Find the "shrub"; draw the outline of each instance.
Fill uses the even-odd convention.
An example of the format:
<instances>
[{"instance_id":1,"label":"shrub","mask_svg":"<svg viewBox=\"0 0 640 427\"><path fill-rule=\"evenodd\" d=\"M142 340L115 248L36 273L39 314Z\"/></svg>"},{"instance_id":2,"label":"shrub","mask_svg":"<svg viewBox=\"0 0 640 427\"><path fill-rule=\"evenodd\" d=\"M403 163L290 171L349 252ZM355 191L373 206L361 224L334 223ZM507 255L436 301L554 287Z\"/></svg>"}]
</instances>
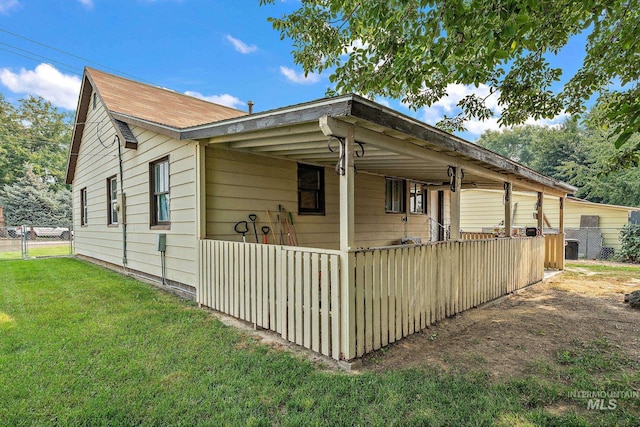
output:
<instances>
[{"instance_id":1,"label":"shrub","mask_svg":"<svg viewBox=\"0 0 640 427\"><path fill-rule=\"evenodd\" d=\"M620 256L623 261L636 263L640 262L640 225L636 224L626 224L621 231L621 241L622 247L620 252Z\"/></svg>"}]
</instances>

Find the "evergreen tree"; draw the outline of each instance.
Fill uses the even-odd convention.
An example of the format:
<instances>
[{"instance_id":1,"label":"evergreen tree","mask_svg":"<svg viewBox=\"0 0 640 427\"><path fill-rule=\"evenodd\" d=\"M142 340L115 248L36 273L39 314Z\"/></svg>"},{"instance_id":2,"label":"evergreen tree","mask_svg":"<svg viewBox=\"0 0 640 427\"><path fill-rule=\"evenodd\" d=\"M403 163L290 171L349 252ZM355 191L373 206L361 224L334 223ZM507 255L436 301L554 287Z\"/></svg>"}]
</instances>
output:
<instances>
[{"instance_id":1,"label":"evergreen tree","mask_svg":"<svg viewBox=\"0 0 640 427\"><path fill-rule=\"evenodd\" d=\"M47 184L43 183L41 179L35 175L31 167L27 166L23 178L11 185L5 185L3 191L0 192L0 203L5 209L6 222L8 226L30 225L37 226L68 226L71 222L71 192L66 189L61 189L57 192L51 190Z\"/></svg>"}]
</instances>

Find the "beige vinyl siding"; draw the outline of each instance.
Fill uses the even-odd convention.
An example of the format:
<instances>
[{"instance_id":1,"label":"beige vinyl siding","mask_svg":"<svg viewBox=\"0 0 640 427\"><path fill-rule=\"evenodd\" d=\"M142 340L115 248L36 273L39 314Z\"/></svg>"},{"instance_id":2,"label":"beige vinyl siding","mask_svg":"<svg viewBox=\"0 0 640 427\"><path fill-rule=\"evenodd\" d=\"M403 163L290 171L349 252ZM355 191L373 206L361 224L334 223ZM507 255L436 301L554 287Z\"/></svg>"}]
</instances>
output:
<instances>
[{"instance_id":1,"label":"beige vinyl siding","mask_svg":"<svg viewBox=\"0 0 640 427\"><path fill-rule=\"evenodd\" d=\"M355 178L355 237L356 247L367 247L386 246L400 243L400 239L406 236L419 237L425 242L429 240L429 224L427 215L400 213L385 213L385 177L358 173ZM407 193L406 205L408 210L409 201ZM407 222L402 221L406 216Z\"/></svg>"},{"instance_id":2,"label":"beige vinyl siding","mask_svg":"<svg viewBox=\"0 0 640 427\"><path fill-rule=\"evenodd\" d=\"M241 241L242 236L234 231L235 222L248 220L248 214L256 213L259 240L262 241L261 226L269 225L266 210L270 211L273 224L277 223L278 205L292 213L300 246L330 249L337 249L339 245L339 177L332 168L325 168L325 215L297 215L297 162L234 151L216 147L206 147L206 180L207 238L222 240ZM385 214L385 177L360 173L355 177L355 247L383 246L398 243L404 234L403 214ZM428 217L424 215L409 215L407 234L428 239ZM252 225L249 221L250 231L247 235L247 242L255 241ZM269 240L273 244L273 237L270 233ZM279 233L275 238L280 239Z\"/></svg>"},{"instance_id":3,"label":"beige vinyl siding","mask_svg":"<svg viewBox=\"0 0 640 427\"><path fill-rule=\"evenodd\" d=\"M628 221L629 212L638 208L607 205L566 199L564 214L564 228L579 228L581 215L595 215L599 217L599 227L603 234L603 245L616 249L620 249L619 236L619 231ZM483 227L491 227L504 219L504 207L502 203L502 191L492 190L463 190L461 205L461 223L464 231L481 231ZM514 226L536 226L538 221L533 218L534 207L537 199L536 193L530 193L514 192L513 205L518 204L515 219ZM559 201L557 197L545 196L543 206L543 210L552 228L559 228Z\"/></svg>"},{"instance_id":4,"label":"beige vinyl siding","mask_svg":"<svg viewBox=\"0 0 640 427\"><path fill-rule=\"evenodd\" d=\"M605 206L600 206L568 200L565 209L565 227L579 227L580 223L580 217L583 215L595 215L599 216L599 228L615 228L619 229L628 223L629 212L634 208L628 209Z\"/></svg>"},{"instance_id":5,"label":"beige vinyl siding","mask_svg":"<svg viewBox=\"0 0 640 427\"><path fill-rule=\"evenodd\" d=\"M127 252L128 268L161 277L161 264L160 253L156 251L156 234L167 233L166 269L167 279L192 286L196 285L195 190L195 144L178 141L141 128L131 128L139 143L137 150L123 149L124 190L127 202ZM118 265L122 265L122 225L115 227L107 227L106 177L116 175L118 179L118 190L120 194L120 179L116 145L112 143L115 133L103 107L100 103L98 108L89 110L87 120L88 124L84 132L74 182L74 214L76 246L76 253ZM170 200L171 230L150 230L149 163L168 155L170 163ZM80 189L87 187L88 226L80 227ZM97 137L97 129L101 130L102 145Z\"/></svg>"},{"instance_id":6,"label":"beige vinyl siding","mask_svg":"<svg viewBox=\"0 0 640 427\"><path fill-rule=\"evenodd\" d=\"M595 215L599 216L599 227L602 232L603 238L603 246L607 247L611 247L618 251L621 247L620 240L620 229L628 223L629 212L635 209L627 209L604 205L600 206L593 204L579 202L568 200L565 209L565 227L570 228L579 227L581 215Z\"/></svg>"},{"instance_id":7,"label":"beige vinyl siding","mask_svg":"<svg viewBox=\"0 0 640 427\"><path fill-rule=\"evenodd\" d=\"M297 162L261 156L213 147L206 147L206 187L207 237L219 240L242 241L242 236L234 231L234 225L239 221L248 221L250 230L246 237L248 242L255 242L254 232L248 214L257 214L256 226L259 234L259 241L262 242L261 226L270 226L266 211L270 211L271 220L276 230L278 242L280 238L277 222L279 205L292 214L300 246L324 248L335 248L339 238L339 211L337 187L337 176L329 169L325 169L325 215L297 215ZM273 234L269 233L269 242L274 243Z\"/></svg>"},{"instance_id":8,"label":"beige vinyl siding","mask_svg":"<svg viewBox=\"0 0 640 427\"><path fill-rule=\"evenodd\" d=\"M107 227L107 196L106 179L118 172L117 147L113 144L114 132L107 114L100 103L97 108L89 108L81 145L78 154L78 160L73 183L73 207L75 244L77 253L102 260L110 263L122 265L121 231L119 227ZM87 226L80 226L80 189L87 187Z\"/></svg>"},{"instance_id":9,"label":"beige vinyl siding","mask_svg":"<svg viewBox=\"0 0 640 427\"><path fill-rule=\"evenodd\" d=\"M463 190L461 194L461 230L469 232L480 231L484 228L497 227L500 222L504 220L503 192L498 190ZM537 199L537 193L513 192L512 208L515 212L513 227L537 227L537 219L534 218L535 206ZM543 203L543 212L552 228L559 228L559 197L545 196ZM565 214L565 227L569 226L566 222L566 211Z\"/></svg>"}]
</instances>

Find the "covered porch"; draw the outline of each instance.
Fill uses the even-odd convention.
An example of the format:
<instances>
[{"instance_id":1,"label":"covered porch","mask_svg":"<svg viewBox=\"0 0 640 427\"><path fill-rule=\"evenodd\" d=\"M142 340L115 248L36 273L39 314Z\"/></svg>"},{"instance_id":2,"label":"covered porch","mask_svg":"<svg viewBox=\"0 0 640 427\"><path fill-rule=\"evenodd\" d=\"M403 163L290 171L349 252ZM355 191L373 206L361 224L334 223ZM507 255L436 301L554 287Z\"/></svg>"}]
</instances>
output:
<instances>
[{"instance_id":1,"label":"covered porch","mask_svg":"<svg viewBox=\"0 0 640 427\"><path fill-rule=\"evenodd\" d=\"M534 234L515 236L511 225L511 191L518 190L558 196L562 218L562 201L570 188L467 142L364 99L350 96L240 118L185 133L198 142L197 157L199 264L198 303L278 333L287 340L339 360L352 360L425 328L435 322L541 280L545 267L563 269L563 232L551 238L544 237L541 214ZM460 189L474 186L501 188L504 192L504 230L498 235L460 232ZM275 211L278 205L285 205L297 227L298 245L272 237L268 244L244 242L232 229L237 219L256 212L267 225L266 211ZM300 210L300 191L294 171L298 164L314 165L324 170L325 208L321 215L304 215ZM264 165L278 165L276 173ZM244 178L256 174L251 182Z\"/></svg>"}]
</instances>

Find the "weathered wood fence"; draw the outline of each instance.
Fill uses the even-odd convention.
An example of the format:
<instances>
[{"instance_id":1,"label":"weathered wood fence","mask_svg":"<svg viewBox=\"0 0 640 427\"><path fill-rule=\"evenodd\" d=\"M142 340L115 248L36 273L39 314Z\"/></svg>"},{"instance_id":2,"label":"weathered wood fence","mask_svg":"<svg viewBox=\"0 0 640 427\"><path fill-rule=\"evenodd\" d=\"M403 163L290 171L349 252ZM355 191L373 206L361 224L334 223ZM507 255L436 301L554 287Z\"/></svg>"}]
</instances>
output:
<instances>
[{"instance_id":1,"label":"weathered wood fence","mask_svg":"<svg viewBox=\"0 0 640 427\"><path fill-rule=\"evenodd\" d=\"M559 234L548 234L544 236L545 250L545 255L544 264L545 268L563 270L564 268L564 240L565 236L564 232Z\"/></svg>"},{"instance_id":2,"label":"weathered wood fence","mask_svg":"<svg viewBox=\"0 0 640 427\"><path fill-rule=\"evenodd\" d=\"M251 323L258 327L278 332L285 339L336 359L340 358L339 334L341 330L339 323L339 274L340 252L329 250L209 240L202 240L200 244L200 283L196 302Z\"/></svg>"},{"instance_id":3,"label":"weathered wood fence","mask_svg":"<svg viewBox=\"0 0 640 427\"><path fill-rule=\"evenodd\" d=\"M355 301L356 323L356 358L416 332L435 322L541 280L544 273L542 253L544 243L542 237L504 239L452 241L423 246L376 249L356 252L356 270Z\"/></svg>"},{"instance_id":4,"label":"weathered wood fence","mask_svg":"<svg viewBox=\"0 0 640 427\"><path fill-rule=\"evenodd\" d=\"M473 232L462 232L460 233L462 241L463 240L474 240L491 239L496 237L496 233Z\"/></svg>"},{"instance_id":5,"label":"weathered wood fence","mask_svg":"<svg viewBox=\"0 0 640 427\"><path fill-rule=\"evenodd\" d=\"M543 279L543 237L525 238L455 241L415 246L401 246L361 250L345 253L329 250L208 240L200 241L200 281L197 297L198 303L278 333L285 339L336 359L353 359L414 333L437 321ZM340 270L347 263L353 267L352 283L340 283Z\"/></svg>"}]
</instances>

